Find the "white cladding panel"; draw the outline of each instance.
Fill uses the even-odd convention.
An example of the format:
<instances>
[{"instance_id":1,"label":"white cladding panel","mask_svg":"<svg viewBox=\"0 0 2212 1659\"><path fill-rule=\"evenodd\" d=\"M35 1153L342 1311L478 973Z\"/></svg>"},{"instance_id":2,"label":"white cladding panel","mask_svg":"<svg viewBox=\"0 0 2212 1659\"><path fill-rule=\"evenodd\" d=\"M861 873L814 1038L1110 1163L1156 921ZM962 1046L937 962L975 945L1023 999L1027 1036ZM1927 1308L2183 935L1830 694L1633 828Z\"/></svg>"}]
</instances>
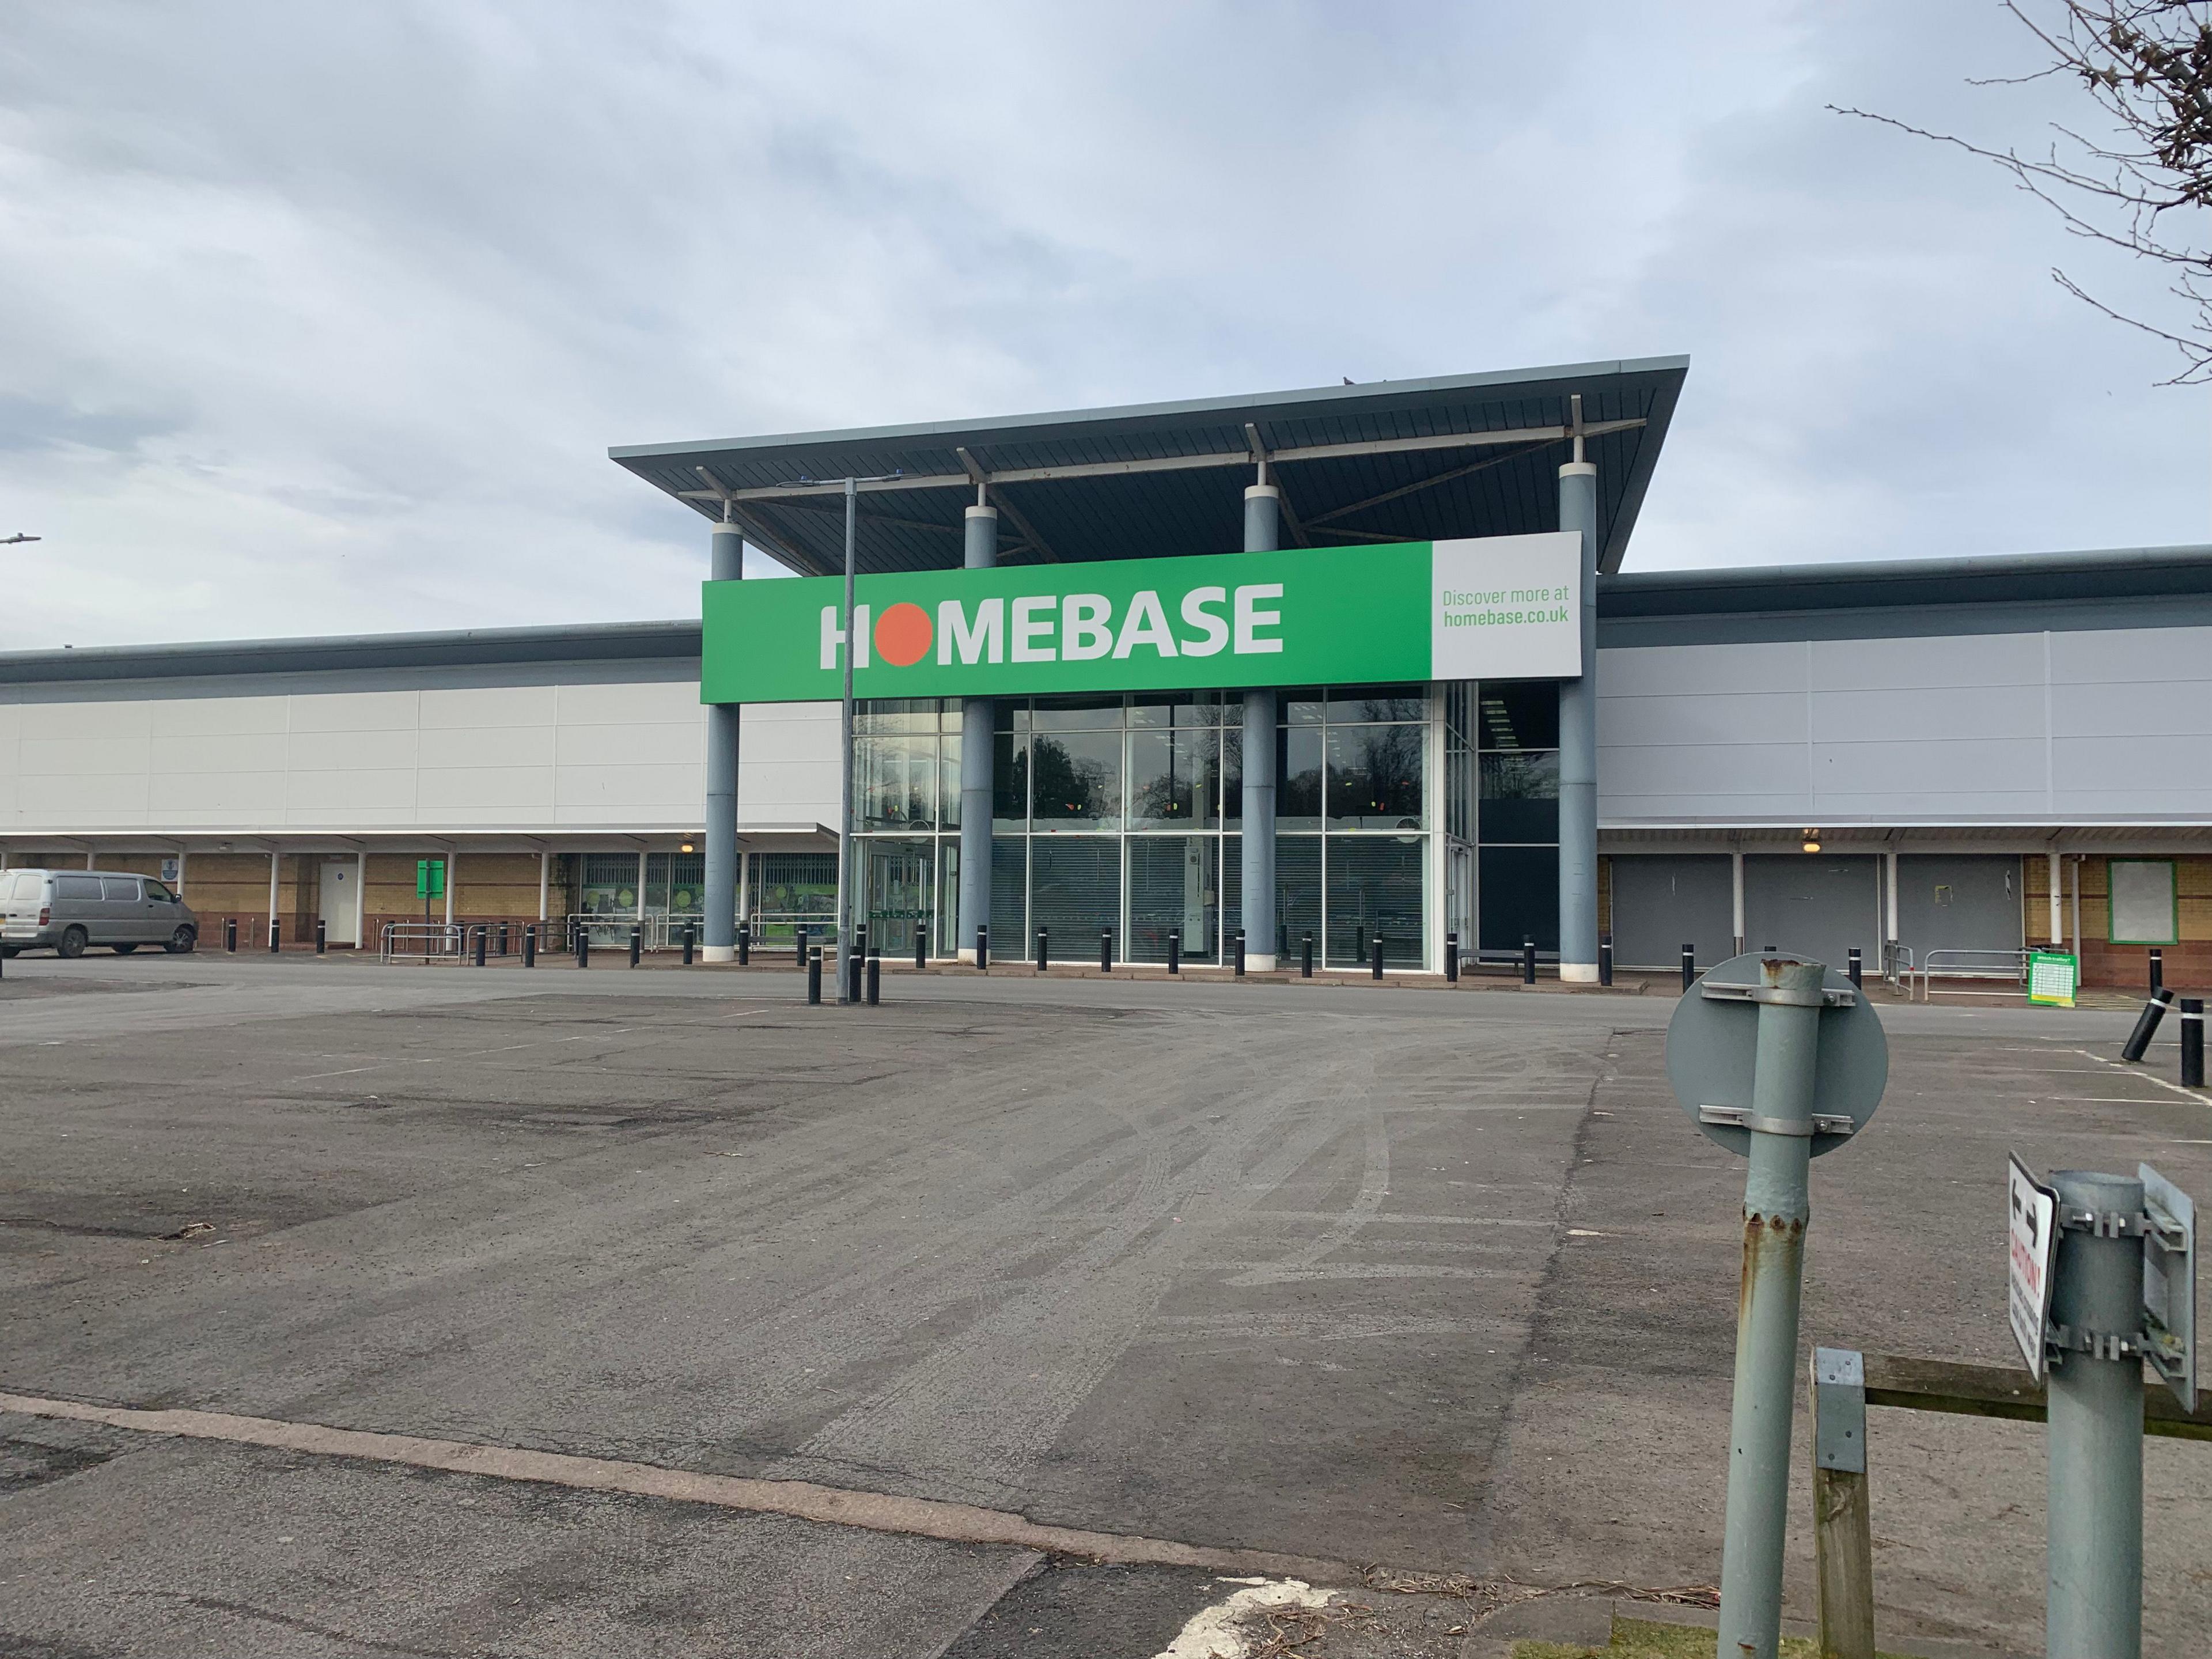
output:
<instances>
[{"instance_id":1,"label":"white cladding panel","mask_svg":"<svg viewBox=\"0 0 2212 1659\"><path fill-rule=\"evenodd\" d=\"M1782 821L1818 825L2212 820L2212 627L1626 647L1600 652L1600 814L1604 825Z\"/></svg>"},{"instance_id":2,"label":"white cladding panel","mask_svg":"<svg viewBox=\"0 0 2212 1659\"><path fill-rule=\"evenodd\" d=\"M58 688L0 689L0 830L235 830L245 832L355 827L474 830L698 826L703 818L705 718L695 678L550 684L410 687L394 670L392 690L255 692L247 676L239 696L208 696L203 681L187 696L70 696ZM835 822L837 797L836 705L810 704L748 709L742 718L740 816L745 824L811 825Z\"/></svg>"}]
</instances>

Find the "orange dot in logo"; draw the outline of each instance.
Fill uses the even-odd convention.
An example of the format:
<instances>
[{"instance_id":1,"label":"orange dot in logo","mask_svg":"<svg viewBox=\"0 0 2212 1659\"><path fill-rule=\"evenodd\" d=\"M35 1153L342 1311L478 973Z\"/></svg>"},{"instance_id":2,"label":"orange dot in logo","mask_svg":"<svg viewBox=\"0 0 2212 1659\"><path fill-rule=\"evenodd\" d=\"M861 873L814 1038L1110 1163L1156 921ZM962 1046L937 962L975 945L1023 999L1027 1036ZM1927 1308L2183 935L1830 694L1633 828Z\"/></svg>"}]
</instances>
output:
<instances>
[{"instance_id":1,"label":"orange dot in logo","mask_svg":"<svg viewBox=\"0 0 2212 1659\"><path fill-rule=\"evenodd\" d=\"M872 635L876 653L886 663L901 667L913 665L923 657L931 645L933 631L930 617L921 607L908 602L899 602L887 609L875 624Z\"/></svg>"}]
</instances>

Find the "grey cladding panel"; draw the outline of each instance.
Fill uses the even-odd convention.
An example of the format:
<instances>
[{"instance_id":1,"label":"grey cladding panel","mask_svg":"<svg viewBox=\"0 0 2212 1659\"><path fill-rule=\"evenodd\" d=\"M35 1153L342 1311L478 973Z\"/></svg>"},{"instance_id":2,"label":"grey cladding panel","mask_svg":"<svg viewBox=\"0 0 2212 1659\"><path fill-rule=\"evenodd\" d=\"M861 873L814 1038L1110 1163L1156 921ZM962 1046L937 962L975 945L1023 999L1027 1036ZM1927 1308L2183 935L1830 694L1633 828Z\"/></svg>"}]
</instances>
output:
<instances>
[{"instance_id":1,"label":"grey cladding panel","mask_svg":"<svg viewBox=\"0 0 2212 1659\"><path fill-rule=\"evenodd\" d=\"M1816 641L1810 646L1810 684L1815 690L1891 690L1907 691L1954 688L2040 685L2045 670L2041 633Z\"/></svg>"},{"instance_id":2,"label":"grey cladding panel","mask_svg":"<svg viewBox=\"0 0 2212 1659\"><path fill-rule=\"evenodd\" d=\"M1599 707L1599 736L1601 746L1719 744L1803 742L1806 726L1805 700L1802 692L1743 692L1623 696L1608 689L1601 692Z\"/></svg>"},{"instance_id":3,"label":"grey cladding panel","mask_svg":"<svg viewBox=\"0 0 2212 1659\"><path fill-rule=\"evenodd\" d=\"M1892 688L1871 690L1818 692L1812 698L1812 732L1815 741L1859 744L1891 740L2042 738L2044 714L2040 688L1996 685L1914 690Z\"/></svg>"}]
</instances>

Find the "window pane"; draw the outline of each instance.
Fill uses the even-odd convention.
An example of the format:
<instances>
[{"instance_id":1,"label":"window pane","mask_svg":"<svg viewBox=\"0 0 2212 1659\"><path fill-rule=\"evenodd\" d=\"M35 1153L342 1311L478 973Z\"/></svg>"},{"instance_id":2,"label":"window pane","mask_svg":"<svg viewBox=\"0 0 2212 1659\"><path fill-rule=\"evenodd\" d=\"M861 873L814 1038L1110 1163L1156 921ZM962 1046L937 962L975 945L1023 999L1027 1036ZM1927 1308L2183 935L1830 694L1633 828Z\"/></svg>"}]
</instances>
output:
<instances>
[{"instance_id":1,"label":"window pane","mask_svg":"<svg viewBox=\"0 0 2212 1659\"><path fill-rule=\"evenodd\" d=\"M1317 725L1322 722L1324 705L1322 693L1319 688L1302 688L1280 691L1278 695L1279 722L1290 725Z\"/></svg>"},{"instance_id":2,"label":"window pane","mask_svg":"<svg viewBox=\"0 0 2212 1659\"><path fill-rule=\"evenodd\" d=\"M669 854L669 889L667 902L671 913L679 915L703 915L703 885L704 856L702 853Z\"/></svg>"},{"instance_id":3,"label":"window pane","mask_svg":"<svg viewBox=\"0 0 2212 1659\"><path fill-rule=\"evenodd\" d=\"M1217 781L1208 782L1206 799L1208 826L1221 822L1233 826L1242 822L1242 752L1243 734L1240 720L1223 727Z\"/></svg>"},{"instance_id":4,"label":"window pane","mask_svg":"<svg viewBox=\"0 0 2212 1659\"><path fill-rule=\"evenodd\" d=\"M1131 837L1128 842L1130 895L1129 936L1119 952L1128 962L1164 963L1170 929L1181 929L1182 957L1194 961L1212 961L1219 915L1218 840L1209 836Z\"/></svg>"},{"instance_id":5,"label":"window pane","mask_svg":"<svg viewBox=\"0 0 2212 1659\"><path fill-rule=\"evenodd\" d=\"M793 944L795 923L805 919L818 928L834 915L837 861L834 853L755 853L750 860L750 888L746 906L757 943L787 948Z\"/></svg>"},{"instance_id":6,"label":"window pane","mask_svg":"<svg viewBox=\"0 0 2212 1659\"><path fill-rule=\"evenodd\" d=\"M1559 747L1558 691L1556 682L1488 682L1480 684L1476 737L1478 748L1486 750L1549 750Z\"/></svg>"},{"instance_id":7,"label":"window pane","mask_svg":"<svg viewBox=\"0 0 2212 1659\"><path fill-rule=\"evenodd\" d=\"M1480 756L1481 798L1478 822L1480 838L1485 843L1546 843L1558 841L1559 757L1556 752L1528 754L1492 753Z\"/></svg>"},{"instance_id":8,"label":"window pane","mask_svg":"<svg viewBox=\"0 0 2212 1659\"><path fill-rule=\"evenodd\" d=\"M939 741L939 826L948 829L957 828L961 821L962 787L961 775L963 739L956 715Z\"/></svg>"},{"instance_id":9,"label":"window pane","mask_svg":"<svg viewBox=\"0 0 2212 1659\"><path fill-rule=\"evenodd\" d=\"M1242 700L1239 693L1212 690L1185 690L1136 694L1126 714L1130 726L1218 726L1224 723L1242 723Z\"/></svg>"},{"instance_id":10,"label":"window pane","mask_svg":"<svg viewBox=\"0 0 2212 1659\"><path fill-rule=\"evenodd\" d=\"M104 901L117 902L137 902L140 899L139 885L135 879L106 878L100 881L100 884Z\"/></svg>"},{"instance_id":11,"label":"window pane","mask_svg":"<svg viewBox=\"0 0 2212 1659\"><path fill-rule=\"evenodd\" d=\"M1025 830L1028 823L1029 775L1028 735L1000 730L994 734L994 830Z\"/></svg>"},{"instance_id":12,"label":"window pane","mask_svg":"<svg viewBox=\"0 0 2212 1659\"><path fill-rule=\"evenodd\" d=\"M1069 837L1034 840L1031 846L1031 903L1029 933L1024 940L1025 954L1033 955L1036 928L1048 929L1049 956L1055 960L1096 960L1102 932L1119 929L1121 843L1120 836Z\"/></svg>"},{"instance_id":13,"label":"window pane","mask_svg":"<svg viewBox=\"0 0 2212 1659\"><path fill-rule=\"evenodd\" d=\"M1122 736L1117 730L1075 732L1038 733L1032 738L1036 780L1032 807L1036 830L1042 832L1069 829L1103 830L1119 828L1121 814Z\"/></svg>"},{"instance_id":14,"label":"window pane","mask_svg":"<svg viewBox=\"0 0 2212 1659\"><path fill-rule=\"evenodd\" d=\"M1408 724L1331 727L1327 733L1328 824L1330 828L1415 829L1425 827L1422 798L1423 726Z\"/></svg>"},{"instance_id":15,"label":"window pane","mask_svg":"<svg viewBox=\"0 0 2212 1659\"><path fill-rule=\"evenodd\" d=\"M1480 949L1486 952L1518 952L1526 939L1534 938L1540 951L1557 954L1559 935L1559 855L1557 847L1484 847L1479 851Z\"/></svg>"},{"instance_id":16,"label":"window pane","mask_svg":"<svg viewBox=\"0 0 2212 1659\"><path fill-rule=\"evenodd\" d=\"M1077 731L1118 728L1122 725L1122 698L1117 694L1036 699L1033 729L1039 731Z\"/></svg>"},{"instance_id":17,"label":"window pane","mask_svg":"<svg viewBox=\"0 0 2212 1659\"><path fill-rule=\"evenodd\" d=\"M1425 836L1329 836L1327 848L1328 959L1333 964L1350 965L1370 962L1373 939L1379 935L1383 940L1385 966L1415 969L1424 965L1425 914L1424 878L1427 842Z\"/></svg>"},{"instance_id":18,"label":"window pane","mask_svg":"<svg viewBox=\"0 0 2212 1659\"><path fill-rule=\"evenodd\" d=\"M1168 828L1191 825L1212 818L1208 792L1217 787L1220 732L1216 729L1184 726L1133 730L1128 734L1130 828Z\"/></svg>"},{"instance_id":19,"label":"window pane","mask_svg":"<svg viewBox=\"0 0 2212 1659\"><path fill-rule=\"evenodd\" d=\"M992 845L990 946L992 956L1018 958L1023 954L1026 921L1028 836L994 836Z\"/></svg>"},{"instance_id":20,"label":"window pane","mask_svg":"<svg viewBox=\"0 0 2212 1659\"><path fill-rule=\"evenodd\" d=\"M1425 720L1427 714L1426 701L1419 686L1400 685L1328 689L1326 717L1330 724Z\"/></svg>"},{"instance_id":21,"label":"window pane","mask_svg":"<svg viewBox=\"0 0 2212 1659\"><path fill-rule=\"evenodd\" d=\"M1319 830L1321 826L1323 734L1319 728L1292 726L1278 731L1277 821L1279 830Z\"/></svg>"},{"instance_id":22,"label":"window pane","mask_svg":"<svg viewBox=\"0 0 2212 1659\"><path fill-rule=\"evenodd\" d=\"M638 902L639 860L635 854L588 854L584 856L579 902L579 909L587 914L635 913Z\"/></svg>"},{"instance_id":23,"label":"window pane","mask_svg":"<svg viewBox=\"0 0 2212 1659\"><path fill-rule=\"evenodd\" d=\"M865 919L869 927L869 944L888 957L910 957L914 948L915 925L930 918L930 884L934 851L933 842L871 838L860 843L865 877Z\"/></svg>"},{"instance_id":24,"label":"window pane","mask_svg":"<svg viewBox=\"0 0 2212 1659\"><path fill-rule=\"evenodd\" d=\"M854 726L855 734L913 733L934 732L938 728L938 704L935 699L894 699L866 701L855 706Z\"/></svg>"},{"instance_id":25,"label":"window pane","mask_svg":"<svg viewBox=\"0 0 2212 1659\"><path fill-rule=\"evenodd\" d=\"M933 732L927 735L872 735L856 740L855 760L860 827L865 830L929 827L934 821L938 737Z\"/></svg>"}]
</instances>

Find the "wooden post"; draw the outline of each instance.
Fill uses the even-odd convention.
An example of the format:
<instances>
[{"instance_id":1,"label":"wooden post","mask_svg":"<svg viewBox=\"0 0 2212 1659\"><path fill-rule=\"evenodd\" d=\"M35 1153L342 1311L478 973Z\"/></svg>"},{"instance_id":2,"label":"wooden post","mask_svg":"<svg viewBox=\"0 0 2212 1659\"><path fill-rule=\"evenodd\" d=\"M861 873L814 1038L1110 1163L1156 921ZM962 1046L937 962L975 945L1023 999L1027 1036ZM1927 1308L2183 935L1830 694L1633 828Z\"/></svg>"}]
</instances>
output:
<instances>
[{"instance_id":1,"label":"wooden post","mask_svg":"<svg viewBox=\"0 0 2212 1659\"><path fill-rule=\"evenodd\" d=\"M1813 1479L1820 1659L1875 1659L1872 1549L1866 1454L1865 1374L1863 1356L1855 1351L1820 1348L1814 1354L1814 1426Z\"/></svg>"}]
</instances>

